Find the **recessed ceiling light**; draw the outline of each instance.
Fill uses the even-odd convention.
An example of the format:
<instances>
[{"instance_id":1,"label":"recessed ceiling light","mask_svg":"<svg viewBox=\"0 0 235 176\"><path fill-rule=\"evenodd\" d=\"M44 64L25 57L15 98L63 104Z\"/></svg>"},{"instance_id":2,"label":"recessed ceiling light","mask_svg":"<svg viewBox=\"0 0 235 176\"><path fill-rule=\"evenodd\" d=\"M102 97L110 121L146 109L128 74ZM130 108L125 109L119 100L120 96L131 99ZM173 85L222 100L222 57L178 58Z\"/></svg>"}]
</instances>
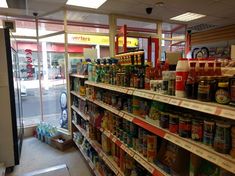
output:
<instances>
[{"instance_id":1,"label":"recessed ceiling light","mask_svg":"<svg viewBox=\"0 0 235 176\"><path fill-rule=\"evenodd\" d=\"M170 18L170 20L173 20L186 22L194 20L205 17L206 15L194 13L188 12L183 14Z\"/></svg>"},{"instance_id":2,"label":"recessed ceiling light","mask_svg":"<svg viewBox=\"0 0 235 176\"><path fill-rule=\"evenodd\" d=\"M8 8L8 6L6 0L0 0L0 7L3 8Z\"/></svg>"},{"instance_id":3,"label":"recessed ceiling light","mask_svg":"<svg viewBox=\"0 0 235 176\"><path fill-rule=\"evenodd\" d=\"M77 6L82 7L92 8L97 9L108 0L67 0L66 4L69 5Z\"/></svg>"}]
</instances>

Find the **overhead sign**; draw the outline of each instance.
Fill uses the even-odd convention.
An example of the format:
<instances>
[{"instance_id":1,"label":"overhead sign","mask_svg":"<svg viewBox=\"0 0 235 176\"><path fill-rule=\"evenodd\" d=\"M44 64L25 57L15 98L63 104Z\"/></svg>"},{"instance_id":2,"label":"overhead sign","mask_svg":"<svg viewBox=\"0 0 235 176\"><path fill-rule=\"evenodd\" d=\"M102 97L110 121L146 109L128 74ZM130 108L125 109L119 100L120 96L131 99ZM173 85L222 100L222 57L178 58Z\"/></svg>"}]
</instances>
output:
<instances>
[{"instance_id":1,"label":"overhead sign","mask_svg":"<svg viewBox=\"0 0 235 176\"><path fill-rule=\"evenodd\" d=\"M74 34L68 34L68 43L71 44L75 44L92 45L96 45L109 46L109 36L92 35ZM56 35L58 36L47 37L49 38L40 39L40 41L43 41L57 43L64 43L64 35ZM137 47L138 45L138 39L136 38L132 38L128 37L127 40L127 47ZM119 46L122 46L123 44L123 39L120 38L119 42Z\"/></svg>"}]
</instances>

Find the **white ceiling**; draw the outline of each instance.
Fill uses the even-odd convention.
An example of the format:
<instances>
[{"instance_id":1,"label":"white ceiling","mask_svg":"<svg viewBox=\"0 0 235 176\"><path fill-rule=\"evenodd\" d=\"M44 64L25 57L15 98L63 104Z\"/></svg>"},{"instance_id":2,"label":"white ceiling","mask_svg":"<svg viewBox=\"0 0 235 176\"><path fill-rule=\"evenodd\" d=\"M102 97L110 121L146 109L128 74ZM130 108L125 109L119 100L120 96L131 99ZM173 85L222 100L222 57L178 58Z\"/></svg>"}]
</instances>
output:
<instances>
[{"instance_id":1,"label":"white ceiling","mask_svg":"<svg viewBox=\"0 0 235 176\"><path fill-rule=\"evenodd\" d=\"M76 21L88 23L108 24L108 17L105 15L101 15L91 14L95 12L107 14L115 13L113 14L120 14L129 16L133 16L161 20L166 22L177 23L177 22L168 20L172 17L189 11L203 14L207 15L206 17L187 23L190 27L191 26L203 23L208 24L212 24L218 26L223 26L228 25L235 24L235 0L107 0L107 2L100 7L100 8L96 10L76 7L75 10L68 13L68 19L71 21ZM0 14L15 15L32 16L32 12L37 12L41 14L53 11L64 6L67 0L27 0L28 4L28 10L10 9L0 9ZM54 19L63 20L63 13L59 11L59 13L47 16L46 18L50 19ZM152 14L148 15L145 10L148 7L153 7ZM159 7L155 6L155 3L160 1L164 2L164 7ZM155 28L150 24L138 24L145 27L150 29ZM92 13L77 12L80 10L81 11L87 10ZM175 26L166 26L166 28L172 28ZM120 24L124 23L121 20Z\"/></svg>"}]
</instances>

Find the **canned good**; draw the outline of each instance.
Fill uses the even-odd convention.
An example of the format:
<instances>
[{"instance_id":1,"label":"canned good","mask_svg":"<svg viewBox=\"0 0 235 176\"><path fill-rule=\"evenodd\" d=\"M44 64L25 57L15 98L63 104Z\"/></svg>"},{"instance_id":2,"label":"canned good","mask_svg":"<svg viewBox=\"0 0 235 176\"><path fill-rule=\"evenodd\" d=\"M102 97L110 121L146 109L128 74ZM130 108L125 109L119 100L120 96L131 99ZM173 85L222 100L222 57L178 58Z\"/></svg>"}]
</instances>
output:
<instances>
[{"instance_id":1,"label":"canned good","mask_svg":"<svg viewBox=\"0 0 235 176\"><path fill-rule=\"evenodd\" d=\"M178 133L179 127L179 117L176 115L170 114L169 129L170 132L174 133Z\"/></svg>"},{"instance_id":2,"label":"canned good","mask_svg":"<svg viewBox=\"0 0 235 176\"><path fill-rule=\"evenodd\" d=\"M128 147L133 147L133 136L129 134L127 136L127 143Z\"/></svg>"},{"instance_id":3,"label":"canned good","mask_svg":"<svg viewBox=\"0 0 235 176\"><path fill-rule=\"evenodd\" d=\"M230 136L231 132L230 133L231 125L223 123L224 122L217 122L216 125L215 135L214 142L214 149L218 152L226 154L228 154L231 148L231 140Z\"/></svg>"},{"instance_id":4,"label":"canned good","mask_svg":"<svg viewBox=\"0 0 235 176\"><path fill-rule=\"evenodd\" d=\"M203 121L199 119L194 119L193 118L192 123L191 138L196 141L202 141L203 137Z\"/></svg>"},{"instance_id":5,"label":"canned good","mask_svg":"<svg viewBox=\"0 0 235 176\"><path fill-rule=\"evenodd\" d=\"M204 126L203 139L203 143L207 145L212 146L213 144L213 139L215 124L213 121L208 121L204 120Z\"/></svg>"},{"instance_id":6,"label":"canned good","mask_svg":"<svg viewBox=\"0 0 235 176\"><path fill-rule=\"evenodd\" d=\"M179 134L181 137L190 138L191 136L191 119L189 118L180 117L179 122Z\"/></svg>"},{"instance_id":7,"label":"canned good","mask_svg":"<svg viewBox=\"0 0 235 176\"><path fill-rule=\"evenodd\" d=\"M160 116L160 126L163 128L169 128L169 114L167 113L162 112Z\"/></svg>"}]
</instances>

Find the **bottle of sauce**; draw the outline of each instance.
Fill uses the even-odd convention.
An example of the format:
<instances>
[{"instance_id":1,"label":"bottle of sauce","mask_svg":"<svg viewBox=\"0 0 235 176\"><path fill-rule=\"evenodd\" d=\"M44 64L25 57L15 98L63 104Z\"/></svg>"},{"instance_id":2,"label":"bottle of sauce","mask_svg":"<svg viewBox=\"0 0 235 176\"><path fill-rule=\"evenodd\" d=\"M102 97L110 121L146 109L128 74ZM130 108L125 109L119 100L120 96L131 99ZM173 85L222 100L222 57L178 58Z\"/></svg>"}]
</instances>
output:
<instances>
[{"instance_id":1,"label":"bottle of sauce","mask_svg":"<svg viewBox=\"0 0 235 176\"><path fill-rule=\"evenodd\" d=\"M176 68L176 88L175 95L178 97L182 97L182 98L186 97L185 86L187 80L188 72L189 72L188 59L184 58L180 58L178 61Z\"/></svg>"},{"instance_id":2,"label":"bottle of sauce","mask_svg":"<svg viewBox=\"0 0 235 176\"><path fill-rule=\"evenodd\" d=\"M197 97L193 96L196 94L194 92L196 91L197 93L197 86L195 86L196 84L196 75L197 77L195 68L196 66L196 62L190 62L190 67L189 72L186 83L185 87L186 93L186 97L192 99Z\"/></svg>"}]
</instances>

